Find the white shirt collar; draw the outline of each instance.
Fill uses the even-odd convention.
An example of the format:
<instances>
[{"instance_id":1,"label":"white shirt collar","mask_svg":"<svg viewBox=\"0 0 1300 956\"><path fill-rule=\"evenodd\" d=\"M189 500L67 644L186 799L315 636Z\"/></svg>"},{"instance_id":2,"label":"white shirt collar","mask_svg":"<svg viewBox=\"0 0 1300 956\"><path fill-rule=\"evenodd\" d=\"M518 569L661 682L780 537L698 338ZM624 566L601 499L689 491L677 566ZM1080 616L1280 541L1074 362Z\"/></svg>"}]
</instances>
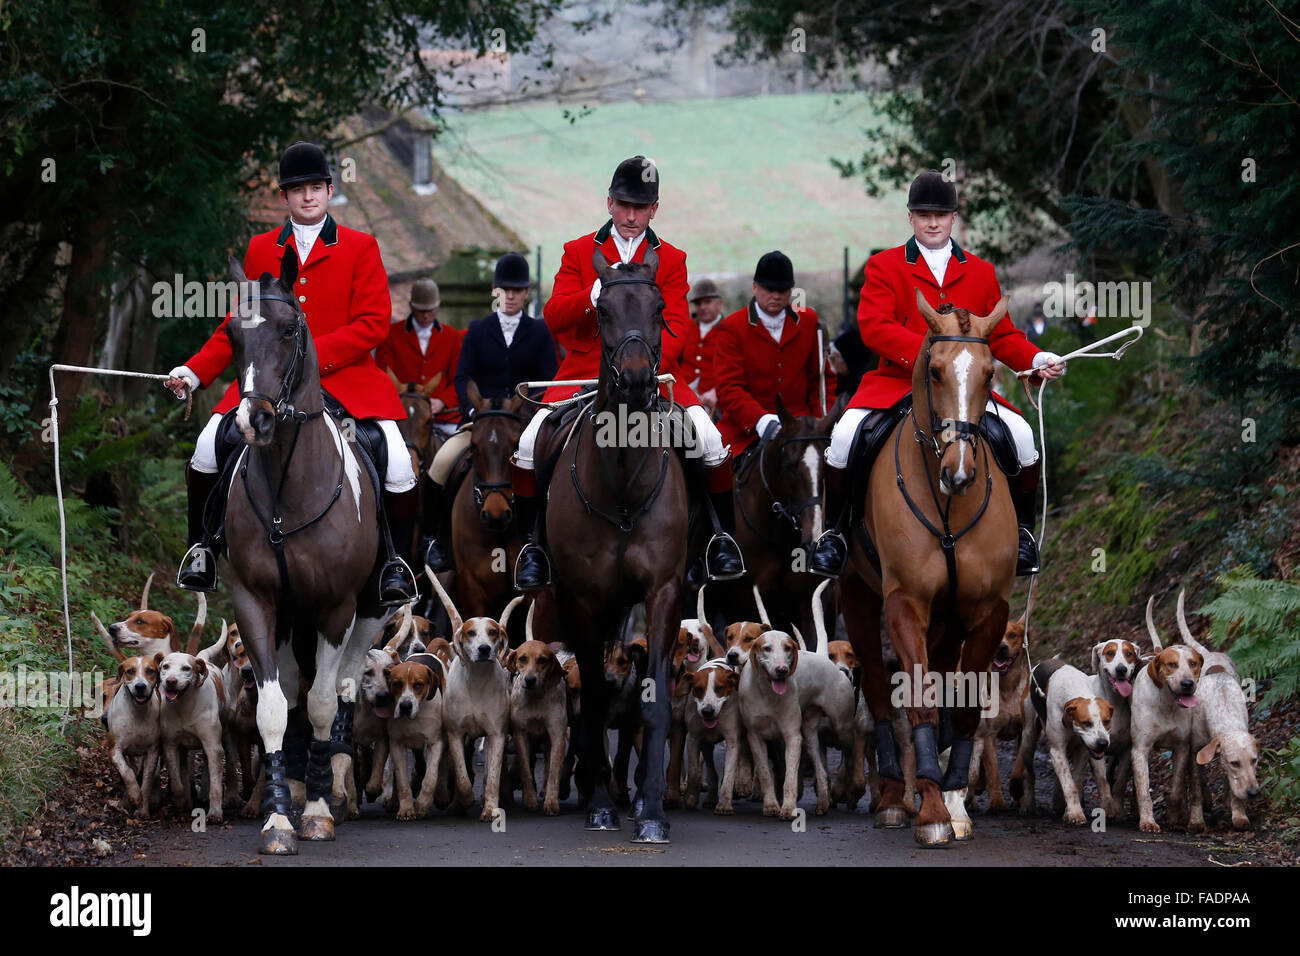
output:
<instances>
[{"instance_id":1,"label":"white shirt collar","mask_svg":"<svg viewBox=\"0 0 1300 956\"><path fill-rule=\"evenodd\" d=\"M721 315L708 323L702 322L698 323L699 333L701 339L705 337L718 325L721 320Z\"/></svg>"},{"instance_id":2,"label":"white shirt collar","mask_svg":"<svg viewBox=\"0 0 1300 956\"><path fill-rule=\"evenodd\" d=\"M644 230L638 235L630 240L623 237L616 227L612 227L611 234L614 240L622 262L626 263L631 262L640 244L644 241L646 234Z\"/></svg>"},{"instance_id":3,"label":"white shirt collar","mask_svg":"<svg viewBox=\"0 0 1300 956\"><path fill-rule=\"evenodd\" d=\"M939 285L942 285L947 266L952 254L952 243L951 239L938 249L930 249L918 240L917 245L922 255Z\"/></svg>"},{"instance_id":4,"label":"white shirt collar","mask_svg":"<svg viewBox=\"0 0 1300 956\"><path fill-rule=\"evenodd\" d=\"M786 310L783 309L780 313L774 316L767 313L755 302L754 307L757 315L763 325L772 336L775 341L779 343L781 339L785 322Z\"/></svg>"},{"instance_id":5,"label":"white shirt collar","mask_svg":"<svg viewBox=\"0 0 1300 956\"><path fill-rule=\"evenodd\" d=\"M327 217L323 217L319 222L313 225L302 225L291 219L291 223L295 240L299 253L300 261L305 264L309 254L326 221Z\"/></svg>"},{"instance_id":6,"label":"white shirt collar","mask_svg":"<svg viewBox=\"0 0 1300 956\"><path fill-rule=\"evenodd\" d=\"M499 311L496 314L504 338L508 347L512 344L513 337L519 325L522 315L522 311L509 315L503 313Z\"/></svg>"}]
</instances>

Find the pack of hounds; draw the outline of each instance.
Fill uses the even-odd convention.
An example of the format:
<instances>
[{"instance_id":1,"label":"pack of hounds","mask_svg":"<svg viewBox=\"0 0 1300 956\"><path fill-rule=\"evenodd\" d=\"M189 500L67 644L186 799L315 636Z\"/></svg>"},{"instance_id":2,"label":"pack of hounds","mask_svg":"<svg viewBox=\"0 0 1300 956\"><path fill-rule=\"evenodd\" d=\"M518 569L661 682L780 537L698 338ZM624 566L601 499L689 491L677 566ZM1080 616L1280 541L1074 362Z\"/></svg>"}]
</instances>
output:
<instances>
[{"instance_id":1,"label":"pack of hounds","mask_svg":"<svg viewBox=\"0 0 1300 956\"><path fill-rule=\"evenodd\" d=\"M1056 657L1029 668L1024 619L1009 623L990 669L1001 705L982 719L973 750L968 801L987 790L989 811L1007 809L994 742L1019 742L1008 790L1024 815L1035 811L1034 755L1044 733L1057 780L1055 812L1074 825L1089 822L1082 805L1083 773L1090 766L1106 820L1121 821L1130 777L1142 831L1158 833L1151 792L1151 761L1170 751L1174 770L1167 803L1169 823L1194 831L1205 830L1207 768L1217 755L1226 774L1233 827L1249 829L1248 802L1258 796L1258 745L1251 733L1244 687L1228 655L1208 650L1190 633L1180 592L1176 614L1182 642L1163 647L1147 604L1148 654L1130 640L1108 639L1091 648L1090 675ZM518 790L524 808L554 816L569 797L576 762L567 742L581 712L577 660L565 645L534 640L529 606L523 644L508 648L507 622L525 597L512 599L500 618L462 617L434 574L428 574L452 624L451 639L433 636L429 621L404 607L367 654L357 695L353 771L334 803L356 819L365 795L402 821L424 818L433 807L463 814L475 805L473 770L479 740L484 777L479 820L492 821ZM859 663L848 641L829 640L821 608L825 582L813 597L816 646L810 651L801 634L774 629L754 588L758 621L733 621L719 638L704 617L702 588L696 618L682 620L670 666L671 727L666 806L693 808L702 805L729 816L737 799L761 801L764 815L795 819L806 774L814 781L817 816L839 805L852 812L867 793L878 794L871 715L859 686ZM151 575L138 608L108 628L91 616L120 667L103 689L109 749L134 817L149 818L162 757L174 809L190 812L193 757L206 761L207 820L221 823L226 807L258 818L263 781L255 768L257 686L236 627L223 622L219 641L199 650L207 609L202 592L194 626L185 642L171 618L147 606ZM627 804L630 755L641 748L641 699L647 691L645 638L607 646L604 672L613 694L606 727L617 733L612 789L617 803ZM905 804L914 806L914 764L906 715L897 707L891 717L906 781ZM839 750L838 773L830 780L827 748ZM724 750L721 778L713 756L718 743ZM301 806L305 791L295 780L294 799Z\"/></svg>"}]
</instances>

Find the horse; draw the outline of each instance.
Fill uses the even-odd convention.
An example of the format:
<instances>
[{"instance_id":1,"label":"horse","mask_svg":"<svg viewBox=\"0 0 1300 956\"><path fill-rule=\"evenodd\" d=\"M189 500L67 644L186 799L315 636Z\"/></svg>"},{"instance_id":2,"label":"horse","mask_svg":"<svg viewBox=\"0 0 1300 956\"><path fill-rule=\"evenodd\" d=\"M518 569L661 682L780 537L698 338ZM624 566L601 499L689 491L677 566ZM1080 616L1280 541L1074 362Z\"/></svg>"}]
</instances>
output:
<instances>
[{"instance_id":1,"label":"horse","mask_svg":"<svg viewBox=\"0 0 1300 956\"><path fill-rule=\"evenodd\" d=\"M335 834L329 799L345 800L350 748L350 716L365 654L390 612L378 604L377 574L379 565L378 477L362 463L324 407L316 349L296 297L297 257L291 247L284 256L280 279L261 275L252 315L233 316L225 323L242 392L235 421L246 443L234 468L226 518L232 602L258 686L257 725L261 736L268 809L262 830L261 853L296 854L298 836L290 820L291 802L286 773L285 738L299 694L299 673L311 679L306 708L311 727L306 770L306 803L300 823L304 840L332 840ZM231 258L231 275L241 285L248 281L238 261Z\"/></svg>"},{"instance_id":2,"label":"horse","mask_svg":"<svg viewBox=\"0 0 1300 956\"><path fill-rule=\"evenodd\" d=\"M738 468L735 507L737 541L748 560L748 573L737 581L718 584L712 587L722 594L725 623L752 618L754 603L752 587L757 586L774 626L787 630L796 626L803 635L816 634L811 612L814 589L824 580L806 572L806 558L811 545L825 529L823 465L823 445L829 441L831 431L848 399L845 395L822 417L791 415L779 397L776 404L781 428L773 441L760 444ZM828 620L835 621L836 605L833 593L827 597Z\"/></svg>"},{"instance_id":3,"label":"horse","mask_svg":"<svg viewBox=\"0 0 1300 956\"><path fill-rule=\"evenodd\" d=\"M1018 534L1008 483L976 429L992 388L994 364L987 337L1006 312L1005 298L985 317L960 309L934 310L917 291L918 307L928 326L913 373L911 414L901 418L870 470L862 511L864 528L879 555L879 571L872 565L860 534L852 535L851 563L840 583L845 620L852 646L863 667L864 690L874 719L882 797L875 810L877 827L900 828L913 808L902 803L903 783L890 722L891 688L881 654L880 617L882 606L892 645L902 667L900 687L916 750L916 784L923 801L914 821L914 839L923 846L938 846L973 836L964 804L974 735L981 717L981 702L969 689L987 669L1005 630L1017 562ZM950 734L952 743L946 774L941 775L937 758ZM952 707L938 708L934 704L959 690L967 691Z\"/></svg>"},{"instance_id":4,"label":"horse","mask_svg":"<svg viewBox=\"0 0 1300 956\"><path fill-rule=\"evenodd\" d=\"M456 573L456 591L460 608L469 616L488 616L497 618L514 594L510 574L523 542L514 511L511 459L527 421L521 411L525 401L517 396L506 399L485 399L471 379L465 393L474 410L470 447L471 473L458 490L452 508L452 542Z\"/></svg>"},{"instance_id":5,"label":"horse","mask_svg":"<svg viewBox=\"0 0 1300 956\"><path fill-rule=\"evenodd\" d=\"M664 817L665 776L664 755L670 716L669 661L680 622L680 607L687 557L689 506L685 474L681 462L653 427L639 430L647 441L599 441L598 424L606 413L629 422L658 411L664 301L655 281L659 255L648 249L644 262L611 267L597 249L592 261L602 283L597 312L602 362L595 398L558 437L562 442L549 491L546 526L553 559L554 593L566 640L577 657L581 680L581 711L576 744L580 792L591 794L585 825L588 830L613 830L621 827L610 792L611 773L603 730L610 694L603 667L604 646L617 638L632 606L644 602L646 610L647 674L640 693L644 717L644 759L638 766L634 843L667 843L669 827Z\"/></svg>"},{"instance_id":6,"label":"horse","mask_svg":"<svg viewBox=\"0 0 1300 956\"><path fill-rule=\"evenodd\" d=\"M413 470L416 475L421 475L445 440L442 434L433 426L435 414L432 409L431 394L441 384L442 372L438 373L423 385L400 382L391 369L386 369L388 377L392 380L407 413L407 418L397 422L397 426L410 456Z\"/></svg>"}]
</instances>

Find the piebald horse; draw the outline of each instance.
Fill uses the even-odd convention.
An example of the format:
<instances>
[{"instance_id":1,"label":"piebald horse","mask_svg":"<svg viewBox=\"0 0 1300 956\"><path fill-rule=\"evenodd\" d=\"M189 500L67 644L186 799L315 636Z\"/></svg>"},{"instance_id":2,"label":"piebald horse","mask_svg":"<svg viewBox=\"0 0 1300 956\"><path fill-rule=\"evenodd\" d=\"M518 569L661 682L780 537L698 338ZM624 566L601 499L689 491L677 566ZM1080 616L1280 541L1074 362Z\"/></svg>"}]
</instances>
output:
<instances>
[{"instance_id":1,"label":"piebald horse","mask_svg":"<svg viewBox=\"0 0 1300 956\"><path fill-rule=\"evenodd\" d=\"M304 840L333 840L334 828L329 799L346 800L345 780L350 768L350 717L365 654L391 611L379 606L376 578L379 537L375 485L345 436L324 409L317 354L294 290L298 259L291 247L284 257L279 280L265 272L257 281L258 295L225 323L242 396L235 420L248 446L240 451L229 494L226 524L233 605L258 686L257 723L263 746L266 785L261 852L279 854L298 852L286 772L285 734L299 695L299 675L311 678L306 707L311 729L306 770L306 802L300 826ZM242 284L248 282L238 261L231 259L231 276Z\"/></svg>"},{"instance_id":2,"label":"piebald horse","mask_svg":"<svg viewBox=\"0 0 1300 956\"><path fill-rule=\"evenodd\" d=\"M1017 558L1017 527L1008 484L977 430L992 388L994 364L987 337L1006 312L1005 297L987 317L959 309L937 313L917 291L918 307L928 326L913 373L911 414L900 420L871 469L863 512L865 528L879 555L880 573L875 572L857 535L853 539L850 568L842 580L842 598L849 637L864 670L864 688L874 719L883 798L875 809L877 826L900 827L914 808L903 806L903 784L890 723L891 685L882 660L879 622L882 603L891 641L906 680L900 684L916 750L916 781L923 805L916 813L914 836L919 844L932 846L972 837L971 824L964 805L973 739L982 711L974 683L987 669L1005 630ZM947 772L941 775L937 758L951 736L952 746ZM935 707L936 702L957 698L951 709Z\"/></svg>"}]
</instances>

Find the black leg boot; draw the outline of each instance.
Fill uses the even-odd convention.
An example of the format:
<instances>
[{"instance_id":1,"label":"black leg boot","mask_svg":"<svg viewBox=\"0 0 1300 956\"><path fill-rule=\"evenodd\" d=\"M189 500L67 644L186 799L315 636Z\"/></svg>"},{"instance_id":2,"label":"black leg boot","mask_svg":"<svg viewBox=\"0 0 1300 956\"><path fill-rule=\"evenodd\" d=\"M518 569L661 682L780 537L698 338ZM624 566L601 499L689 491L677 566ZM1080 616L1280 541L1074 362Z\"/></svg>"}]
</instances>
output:
<instances>
[{"instance_id":1,"label":"black leg boot","mask_svg":"<svg viewBox=\"0 0 1300 956\"><path fill-rule=\"evenodd\" d=\"M848 555L848 544L845 534L851 510L851 497L846 490L848 470L835 467L827 463L825 474L825 513L829 516L835 516L835 523L823 533L813 545L808 562L808 572L836 580L844 571Z\"/></svg>"},{"instance_id":2,"label":"black leg boot","mask_svg":"<svg viewBox=\"0 0 1300 956\"><path fill-rule=\"evenodd\" d=\"M706 546L705 555L706 575L709 581L720 581L733 580L744 575L746 570L741 551L734 537L735 528L734 513L734 487L719 491L710 491L709 496L716 518L718 530ZM724 463L721 467L730 467Z\"/></svg>"},{"instance_id":3,"label":"black leg boot","mask_svg":"<svg viewBox=\"0 0 1300 956\"><path fill-rule=\"evenodd\" d=\"M443 572L451 569L453 565L451 549L442 545L445 516L444 488L425 476L423 482L423 504L421 525L423 533L419 547L419 552L425 564L435 572Z\"/></svg>"},{"instance_id":4,"label":"black leg boot","mask_svg":"<svg viewBox=\"0 0 1300 956\"><path fill-rule=\"evenodd\" d=\"M515 489L516 516L525 542L517 557L514 573L515 588L520 591L539 590L551 585L551 566L547 552L539 540L541 536L539 509L536 495L522 495L516 482Z\"/></svg>"},{"instance_id":5,"label":"black leg boot","mask_svg":"<svg viewBox=\"0 0 1300 956\"><path fill-rule=\"evenodd\" d=\"M177 586L192 591L214 592L217 586L216 555L206 540L203 527L203 516L208 497L219 482L221 474L200 472L187 465L186 472L189 549L183 559L176 580Z\"/></svg>"},{"instance_id":6,"label":"black leg boot","mask_svg":"<svg viewBox=\"0 0 1300 956\"><path fill-rule=\"evenodd\" d=\"M1036 514L1035 501L1041 474L1041 460L1031 465L1022 465L1019 475L1011 479L1012 495L1019 528L1019 546L1016 576L1025 576L1039 573L1040 561L1037 543L1033 536Z\"/></svg>"},{"instance_id":7,"label":"black leg boot","mask_svg":"<svg viewBox=\"0 0 1300 956\"><path fill-rule=\"evenodd\" d=\"M387 607L404 605L418 599L418 586L408 561L413 540L418 488L413 488L405 492L397 493L384 492L383 498L391 540L391 546L380 574L380 604Z\"/></svg>"}]
</instances>

